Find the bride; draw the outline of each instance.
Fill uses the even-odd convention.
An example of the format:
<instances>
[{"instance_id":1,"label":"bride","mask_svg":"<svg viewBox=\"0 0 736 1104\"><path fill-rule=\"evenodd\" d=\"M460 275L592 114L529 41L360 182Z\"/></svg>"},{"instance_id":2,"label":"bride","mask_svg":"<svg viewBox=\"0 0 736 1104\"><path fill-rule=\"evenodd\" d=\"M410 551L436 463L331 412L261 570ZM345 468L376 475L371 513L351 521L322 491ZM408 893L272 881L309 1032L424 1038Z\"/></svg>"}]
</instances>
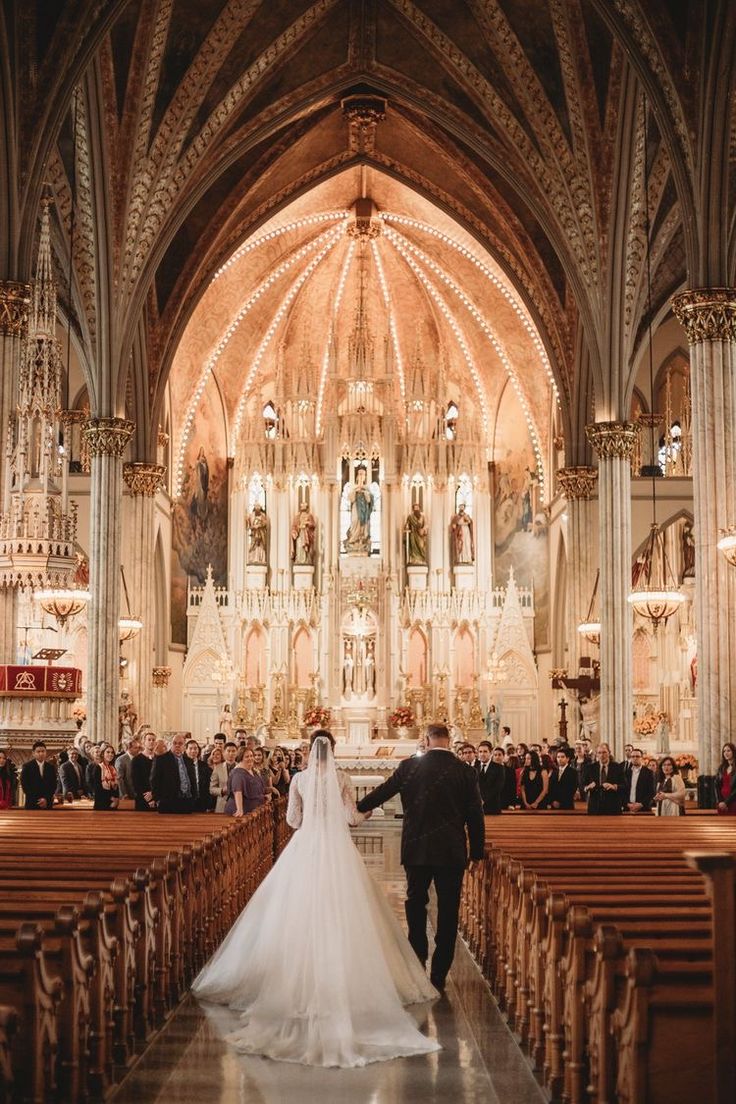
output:
<instances>
[{"instance_id":1,"label":"bride","mask_svg":"<svg viewBox=\"0 0 736 1104\"><path fill-rule=\"evenodd\" d=\"M439 1050L438 1044L420 1033L412 1016L401 1006L427 1001L436 995L387 901L370 876L350 836L348 825L361 823L366 817L356 811L348 779L336 770L331 733L321 730L314 734L307 769L293 776L286 821L297 830L272 870L263 881L213 958L194 981L193 993L202 1000L227 1005L242 1012L242 1027L225 1037L240 1051L308 1065L347 1067ZM297 956L285 951L299 947Z\"/></svg>"}]
</instances>

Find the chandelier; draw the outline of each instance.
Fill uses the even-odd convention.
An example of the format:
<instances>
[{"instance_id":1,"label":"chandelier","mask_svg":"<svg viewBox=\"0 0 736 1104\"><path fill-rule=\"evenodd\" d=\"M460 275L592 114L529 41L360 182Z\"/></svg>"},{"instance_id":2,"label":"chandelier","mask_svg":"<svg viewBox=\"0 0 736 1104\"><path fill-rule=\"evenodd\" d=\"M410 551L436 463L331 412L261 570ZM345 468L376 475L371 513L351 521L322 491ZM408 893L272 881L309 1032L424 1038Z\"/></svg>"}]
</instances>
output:
<instances>
[{"instance_id":1,"label":"chandelier","mask_svg":"<svg viewBox=\"0 0 736 1104\"><path fill-rule=\"evenodd\" d=\"M87 590L71 587L69 588L49 588L36 590L34 596L44 611L54 618L62 629L70 619L82 611L90 600L90 594Z\"/></svg>"},{"instance_id":2,"label":"chandelier","mask_svg":"<svg viewBox=\"0 0 736 1104\"><path fill-rule=\"evenodd\" d=\"M130 606L129 597L123 566L122 564L120 568L127 613L118 619L118 632L120 644L137 636L143 627L143 622L136 616L132 615Z\"/></svg>"},{"instance_id":3,"label":"chandelier","mask_svg":"<svg viewBox=\"0 0 736 1104\"><path fill-rule=\"evenodd\" d=\"M730 528L721 530L722 536L717 544L717 548L722 552L729 564L736 567L736 526L731 526Z\"/></svg>"},{"instance_id":4,"label":"chandelier","mask_svg":"<svg viewBox=\"0 0 736 1104\"><path fill-rule=\"evenodd\" d=\"M673 615L686 598L677 588L667 557L662 533L657 522L656 505L656 480L662 475L661 468L653 463L657 453L655 449L655 434L656 418L650 417L649 422L653 462L650 471L652 482L652 522L649 536L628 601L638 614L650 622L654 632ZM646 247L648 358L650 393L650 404L654 406L653 366L651 262L649 202L649 167L647 129L647 101L645 96L644 103L644 162L645 168L643 185Z\"/></svg>"},{"instance_id":5,"label":"chandelier","mask_svg":"<svg viewBox=\"0 0 736 1104\"><path fill-rule=\"evenodd\" d=\"M601 629L601 625L600 621L594 619L593 613L600 576L600 568L597 573L587 615L584 621L580 622L577 627L577 632L585 639L589 642L595 645L600 645Z\"/></svg>"}]
</instances>

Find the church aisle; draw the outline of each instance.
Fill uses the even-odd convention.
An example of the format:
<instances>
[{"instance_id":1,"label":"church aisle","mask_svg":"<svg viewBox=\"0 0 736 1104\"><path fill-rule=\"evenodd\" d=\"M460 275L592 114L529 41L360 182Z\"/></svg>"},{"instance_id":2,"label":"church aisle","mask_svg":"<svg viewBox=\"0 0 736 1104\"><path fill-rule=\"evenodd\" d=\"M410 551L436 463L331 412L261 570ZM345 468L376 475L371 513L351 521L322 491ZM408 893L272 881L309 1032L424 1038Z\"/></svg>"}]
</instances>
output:
<instances>
[{"instance_id":1,"label":"church aisle","mask_svg":"<svg viewBox=\"0 0 736 1104\"><path fill-rule=\"evenodd\" d=\"M114 1104L136 1104L175 1100L177 1104L275 1104L287 1099L294 1104L323 1104L326 1099L361 1104L415 1104L451 1100L456 1104L469 1104L478 1100L494 1104L538 1104L545 1098L496 1008L487 988L464 945L460 941L445 998L413 1010L422 1029L441 1042L443 1051L425 1056L373 1064L359 1070L322 1070L238 1055L221 1040L238 1023L238 1015L225 1009L205 1009L188 997L113 1096ZM398 863L400 823L377 820L355 831L355 840L374 877L381 883L398 915L403 915L403 874ZM284 953L294 953L295 948L284 948Z\"/></svg>"}]
</instances>

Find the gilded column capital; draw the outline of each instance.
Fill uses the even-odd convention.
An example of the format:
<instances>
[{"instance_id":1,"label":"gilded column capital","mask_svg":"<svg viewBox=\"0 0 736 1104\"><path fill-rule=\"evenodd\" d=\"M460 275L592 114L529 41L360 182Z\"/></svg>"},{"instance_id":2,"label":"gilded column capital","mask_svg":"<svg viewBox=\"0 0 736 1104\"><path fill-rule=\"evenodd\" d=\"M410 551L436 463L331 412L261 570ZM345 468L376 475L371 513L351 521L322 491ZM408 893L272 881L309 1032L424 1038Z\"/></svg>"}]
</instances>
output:
<instances>
[{"instance_id":1,"label":"gilded column capital","mask_svg":"<svg viewBox=\"0 0 736 1104\"><path fill-rule=\"evenodd\" d=\"M709 340L736 341L736 288L723 287L693 289L676 295L672 300L673 312L684 328L690 345L697 344Z\"/></svg>"},{"instance_id":2,"label":"gilded column capital","mask_svg":"<svg viewBox=\"0 0 736 1104\"><path fill-rule=\"evenodd\" d=\"M135 427L135 423L121 418L89 418L82 432L92 456L100 456L107 455L121 458Z\"/></svg>"},{"instance_id":3,"label":"gilded column capital","mask_svg":"<svg viewBox=\"0 0 736 1104\"><path fill-rule=\"evenodd\" d=\"M143 462L131 462L123 465L123 480L133 494L154 497L158 491L163 487L166 473L166 466Z\"/></svg>"},{"instance_id":4,"label":"gilded column capital","mask_svg":"<svg viewBox=\"0 0 736 1104\"><path fill-rule=\"evenodd\" d=\"M559 469L556 474L558 486L560 490L568 500L590 499L595 489L598 477L598 472L596 468L587 466L575 466Z\"/></svg>"},{"instance_id":5,"label":"gilded column capital","mask_svg":"<svg viewBox=\"0 0 736 1104\"><path fill-rule=\"evenodd\" d=\"M0 281L0 334L8 336L20 336L24 333L27 326L31 301L31 288L29 284L10 281Z\"/></svg>"},{"instance_id":6,"label":"gilded column capital","mask_svg":"<svg viewBox=\"0 0 736 1104\"><path fill-rule=\"evenodd\" d=\"M630 422L613 422L596 422L586 426L586 436L600 459L605 458L618 457L624 459L631 459L637 440L637 428L635 424Z\"/></svg>"},{"instance_id":7,"label":"gilded column capital","mask_svg":"<svg viewBox=\"0 0 736 1104\"><path fill-rule=\"evenodd\" d=\"M642 412L637 415L637 420L635 424L639 427L651 429L656 428L663 422L663 415L656 413L646 413Z\"/></svg>"},{"instance_id":8,"label":"gilded column capital","mask_svg":"<svg viewBox=\"0 0 736 1104\"><path fill-rule=\"evenodd\" d=\"M170 675L171 677L172 669L170 666L156 666L152 668L152 685L157 688L164 688L168 686Z\"/></svg>"}]
</instances>

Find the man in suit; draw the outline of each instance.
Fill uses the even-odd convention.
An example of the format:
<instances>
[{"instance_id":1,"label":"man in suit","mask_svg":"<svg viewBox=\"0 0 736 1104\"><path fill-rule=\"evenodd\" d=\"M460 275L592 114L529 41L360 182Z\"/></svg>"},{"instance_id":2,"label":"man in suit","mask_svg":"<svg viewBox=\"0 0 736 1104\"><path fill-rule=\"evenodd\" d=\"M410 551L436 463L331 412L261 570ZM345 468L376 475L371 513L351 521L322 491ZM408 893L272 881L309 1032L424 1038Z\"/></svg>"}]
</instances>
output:
<instances>
[{"instance_id":1,"label":"man in suit","mask_svg":"<svg viewBox=\"0 0 736 1104\"><path fill-rule=\"evenodd\" d=\"M210 783L212 772L208 765L202 761L200 745L194 738L187 740L185 747L185 755L192 761L194 768L194 791L195 811L202 812L207 812L213 807L214 803L211 798L210 791Z\"/></svg>"},{"instance_id":2,"label":"man in suit","mask_svg":"<svg viewBox=\"0 0 736 1104\"><path fill-rule=\"evenodd\" d=\"M632 813L649 812L653 805L655 789L655 775L643 764L643 751L638 748L633 748L624 769L626 785L624 796L624 810Z\"/></svg>"},{"instance_id":3,"label":"man in suit","mask_svg":"<svg viewBox=\"0 0 736 1104\"><path fill-rule=\"evenodd\" d=\"M481 740L478 746L478 759L475 765L483 807L484 815L495 815L501 813L505 773L503 765L493 760L493 749L491 743L486 740Z\"/></svg>"},{"instance_id":4,"label":"man in suit","mask_svg":"<svg viewBox=\"0 0 736 1104\"><path fill-rule=\"evenodd\" d=\"M626 785L622 766L611 759L609 746L603 743L598 746L596 754L597 762L585 766L583 774L583 791L587 796L587 812L591 815L614 815L621 814Z\"/></svg>"},{"instance_id":5,"label":"man in suit","mask_svg":"<svg viewBox=\"0 0 736 1104\"><path fill-rule=\"evenodd\" d=\"M484 826L483 809L476 771L454 756L450 749L450 736L446 725L434 724L427 727L428 750L424 755L406 758L385 782L365 796L357 805L359 812L368 812L400 793L404 813L401 848L401 862L405 869L407 881L406 912L409 940L420 961L425 964L428 958L427 913L430 886L434 881L438 904L438 919L430 977L436 988L442 991L454 955L462 880L467 863L466 826L469 838L471 863L481 860L484 854Z\"/></svg>"},{"instance_id":6,"label":"man in suit","mask_svg":"<svg viewBox=\"0 0 736 1104\"><path fill-rule=\"evenodd\" d=\"M135 758L141 754L142 748L141 741L137 736L133 736L128 742L126 751L116 758L116 768L118 775L118 782L119 794L121 798L135 799L135 789L133 779L133 763Z\"/></svg>"},{"instance_id":7,"label":"man in suit","mask_svg":"<svg viewBox=\"0 0 736 1104\"><path fill-rule=\"evenodd\" d=\"M85 781L85 770L82 765L78 748L72 745L68 750L67 759L59 768L59 783L64 800L70 801L88 796Z\"/></svg>"},{"instance_id":8,"label":"man in suit","mask_svg":"<svg viewBox=\"0 0 736 1104\"><path fill-rule=\"evenodd\" d=\"M47 749L44 741L38 740L33 743L32 752L33 758L24 764L21 771L20 783L25 795L25 809L52 809L54 801L54 796L57 790L57 773L55 767L47 761Z\"/></svg>"},{"instance_id":9,"label":"man in suit","mask_svg":"<svg viewBox=\"0 0 736 1104\"><path fill-rule=\"evenodd\" d=\"M154 757L151 772L151 791L160 813L192 813L195 809L194 793L195 789L194 767L192 760L184 754L187 733L176 733L171 739L168 751Z\"/></svg>"},{"instance_id":10,"label":"man in suit","mask_svg":"<svg viewBox=\"0 0 736 1104\"><path fill-rule=\"evenodd\" d=\"M569 764L572 753L571 749L564 747L557 747L555 755L556 765L550 773L548 799L549 807L553 809L574 810L575 795L578 788L578 776L576 770Z\"/></svg>"}]
</instances>

